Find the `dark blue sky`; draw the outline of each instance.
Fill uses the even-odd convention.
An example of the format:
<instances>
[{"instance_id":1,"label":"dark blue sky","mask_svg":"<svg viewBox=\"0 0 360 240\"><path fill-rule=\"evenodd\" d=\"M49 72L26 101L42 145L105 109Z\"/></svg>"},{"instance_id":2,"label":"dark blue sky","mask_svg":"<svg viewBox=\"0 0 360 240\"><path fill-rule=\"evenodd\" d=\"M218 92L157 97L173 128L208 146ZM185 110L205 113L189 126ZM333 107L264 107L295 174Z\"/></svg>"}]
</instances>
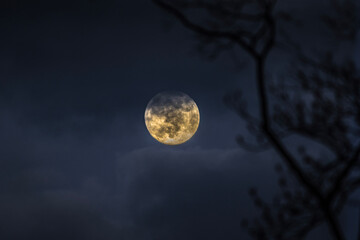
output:
<instances>
[{"instance_id":1,"label":"dark blue sky","mask_svg":"<svg viewBox=\"0 0 360 240\"><path fill-rule=\"evenodd\" d=\"M195 49L196 39L170 16L147 0L127 1L38 1L8 1L1 3L0 76L0 239L130 239L248 239L240 226L242 218L255 215L256 211L251 204L247 193L250 186L257 186L265 197L277 190L273 168L278 158L270 151L260 154L252 154L240 149L235 142L236 135L244 131L244 122L222 103L223 95L237 88L243 89L250 105L256 112L256 97L253 84L252 63L241 50L235 54L240 62L233 61L232 53L225 53L213 62L201 57ZM199 131L191 140L183 145L175 147L161 145L148 134L144 122L144 110L151 97L163 90L184 91L196 101L201 115ZM310 15L318 10L310 4L302 6L302 1L292 1L281 6L287 10ZM270 66L277 70L287 66L275 55ZM308 44L308 38L315 31L313 26L302 39Z\"/></svg>"}]
</instances>

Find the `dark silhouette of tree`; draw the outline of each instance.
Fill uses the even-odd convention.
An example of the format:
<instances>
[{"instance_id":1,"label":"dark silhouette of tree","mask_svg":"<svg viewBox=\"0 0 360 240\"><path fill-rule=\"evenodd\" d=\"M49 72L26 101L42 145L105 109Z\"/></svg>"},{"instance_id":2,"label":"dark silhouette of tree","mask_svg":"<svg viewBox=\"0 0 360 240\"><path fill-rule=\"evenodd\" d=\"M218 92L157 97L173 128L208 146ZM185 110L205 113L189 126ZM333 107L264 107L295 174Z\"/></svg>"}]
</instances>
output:
<instances>
[{"instance_id":1,"label":"dark silhouette of tree","mask_svg":"<svg viewBox=\"0 0 360 240\"><path fill-rule=\"evenodd\" d=\"M258 116L253 116L247 109L245 100L239 91L224 96L225 103L234 109L248 124L248 128L254 137L255 143L251 143L240 137L236 140L244 148L253 151L260 151L271 148L277 152L286 168L281 165L275 166L279 176L280 195L276 196L272 204L264 202L255 189L251 189L249 193L255 204L261 211L261 216L252 221L244 221L243 225L254 239L262 240L271 239L304 239L309 232L321 223L326 223L333 238L339 240L345 239L338 217L352 192L360 186L360 178L358 173L360 165L360 79L354 63L350 58L339 57L331 51L320 54L306 53L301 45L292 40L291 35L279 27L283 21L298 23L290 14L276 10L277 0L153 0L154 3L174 16L186 27L198 35L201 45L212 45L212 53L209 57L217 56L219 52L238 46L246 52L254 61L259 111ZM359 25L356 2L351 0L332 0L333 13L321 16L322 21L326 24L333 35L339 41L354 41ZM295 67L288 74L287 81L277 80L272 82L267 72L266 65L269 60L269 53L277 46L282 47L297 59ZM297 144L297 150L293 150L292 144L285 140L294 135L301 136L303 140ZM327 154L318 156L313 152L315 142L327 149ZM207 19L200 23L199 18Z\"/></svg>"}]
</instances>

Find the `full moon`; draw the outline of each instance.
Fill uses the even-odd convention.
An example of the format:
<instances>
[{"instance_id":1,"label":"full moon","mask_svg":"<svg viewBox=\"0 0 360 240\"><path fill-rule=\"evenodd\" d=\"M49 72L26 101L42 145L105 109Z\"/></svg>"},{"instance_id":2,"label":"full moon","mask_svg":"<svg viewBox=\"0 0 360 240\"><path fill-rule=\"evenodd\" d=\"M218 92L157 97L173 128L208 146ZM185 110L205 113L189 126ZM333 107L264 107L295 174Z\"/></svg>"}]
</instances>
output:
<instances>
[{"instance_id":1,"label":"full moon","mask_svg":"<svg viewBox=\"0 0 360 240\"><path fill-rule=\"evenodd\" d=\"M161 143L169 145L179 145L189 140L194 135L198 128L200 120L199 110L194 100L187 95L181 92L163 92L154 96L147 105L145 112L145 124L151 136Z\"/></svg>"}]
</instances>

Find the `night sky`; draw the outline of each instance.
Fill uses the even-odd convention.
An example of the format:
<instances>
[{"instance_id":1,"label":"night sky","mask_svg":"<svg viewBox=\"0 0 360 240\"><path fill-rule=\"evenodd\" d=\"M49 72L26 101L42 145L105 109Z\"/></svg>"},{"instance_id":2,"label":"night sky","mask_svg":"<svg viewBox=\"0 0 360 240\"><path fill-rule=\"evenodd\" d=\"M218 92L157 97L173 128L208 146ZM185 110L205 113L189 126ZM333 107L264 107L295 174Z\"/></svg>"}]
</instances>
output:
<instances>
[{"instance_id":1,"label":"night sky","mask_svg":"<svg viewBox=\"0 0 360 240\"><path fill-rule=\"evenodd\" d=\"M248 195L248 188L256 186L265 198L277 191L274 167L279 160L274 152L250 153L240 148L234 139L240 132L246 135L244 122L222 101L224 95L237 88L243 89L250 105L256 113L257 106L251 61L243 51L225 52L216 59L210 61L196 50L196 37L177 22L174 18L157 7L149 0L124 1L120 0L106 1L7 1L0 3L0 117L0 239L78 239L129 240L182 239L250 239L240 226L243 218L256 216L257 212ZM147 104L154 95L165 90L183 91L193 98L200 110L200 125L196 135L182 146L163 146L150 136L144 123L144 112ZM280 7L301 15L317 13L321 7L293 0ZM356 208L349 208L342 221L349 236L356 233ZM270 67L281 70L287 66L279 60L282 54L274 54ZM313 26L301 39L306 44L318 42L309 40L317 26ZM323 236L321 228L314 236Z\"/></svg>"}]
</instances>

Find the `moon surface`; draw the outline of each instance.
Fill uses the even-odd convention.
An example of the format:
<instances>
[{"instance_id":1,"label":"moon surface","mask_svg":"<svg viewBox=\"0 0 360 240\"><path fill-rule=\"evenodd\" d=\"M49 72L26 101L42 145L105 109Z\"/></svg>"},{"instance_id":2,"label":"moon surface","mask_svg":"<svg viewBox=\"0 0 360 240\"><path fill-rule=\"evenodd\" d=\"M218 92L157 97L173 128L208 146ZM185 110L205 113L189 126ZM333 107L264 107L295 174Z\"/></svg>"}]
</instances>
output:
<instances>
[{"instance_id":1,"label":"moon surface","mask_svg":"<svg viewBox=\"0 0 360 240\"><path fill-rule=\"evenodd\" d=\"M148 104L145 111L145 124L151 136L161 143L169 145L179 145L189 140L196 132L198 128L200 120L199 110L194 100L184 93L180 92L161 92L153 97Z\"/></svg>"}]
</instances>

